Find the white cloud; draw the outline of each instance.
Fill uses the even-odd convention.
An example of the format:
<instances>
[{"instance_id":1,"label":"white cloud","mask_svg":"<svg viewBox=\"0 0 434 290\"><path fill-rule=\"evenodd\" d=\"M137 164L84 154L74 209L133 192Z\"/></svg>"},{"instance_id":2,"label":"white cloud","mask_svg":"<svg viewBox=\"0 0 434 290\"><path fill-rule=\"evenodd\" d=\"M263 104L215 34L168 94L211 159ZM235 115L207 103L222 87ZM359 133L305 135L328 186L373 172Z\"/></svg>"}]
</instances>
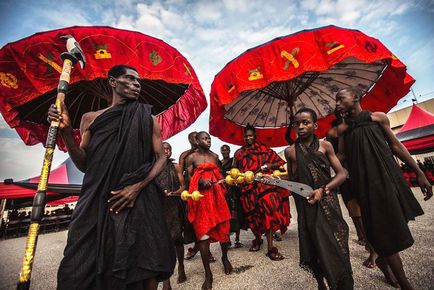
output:
<instances>
[{"instance_id":1,"label":"white cloud","mask_svg":"<svg viewBox=\"0 0 434 290\"><path fill-rule=\"evenodd\" d=\"M42 165L45 149L41 144L33 146L24 146L22 140L17 138L0 138L0 158L3 162L0 162L0 179L1 181L7 178L12 178L15 180L20 180L39 175ZM58 150L56 150L54 154L52 167L53 169L63 162L67 158L66 154Z\"/></svg>"},{"instance_id":2,"label":"white cloud","mask_svg":"<svg viewBox=\"0 0 434 290\"><path fill-rule=\"evenodd\" d=\"M222 16L222 11L221 7L219 3L213 2L203 1L205 2L199 2L196 6L193 15L197 22L202 23L210 23L219 20Z\"/></svg>"}]
</instances>

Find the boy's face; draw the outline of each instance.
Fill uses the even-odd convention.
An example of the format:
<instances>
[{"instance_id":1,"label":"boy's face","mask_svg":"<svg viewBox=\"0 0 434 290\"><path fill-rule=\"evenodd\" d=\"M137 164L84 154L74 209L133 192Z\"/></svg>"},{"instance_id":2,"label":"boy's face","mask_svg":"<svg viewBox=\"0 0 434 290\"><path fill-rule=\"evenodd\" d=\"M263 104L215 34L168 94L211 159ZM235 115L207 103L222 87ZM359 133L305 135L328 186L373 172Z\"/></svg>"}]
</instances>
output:
<instances>
[{"instance_id":1,"label":"boy's face","mask_svg":"<svg viewBox=\"0 0 434 290\"><path fill-rule=\"evenodd\" d=\"M197 137L198 147L206 149L209 149L211 146L211 139L209 134L205 133L200 133L202 134L198 134Z\"/></svg>"},{"instance_id":2,"label":"boy's face","mask_svg":"<svg viewBox=\"0 0 434 290\"><path fill-rule=\"evenodd\" d=\"M230 150L229 146L222 146L221 149L221 153L224 159L225 157L225 159L229 158L230 152Z\"/></svg>"},{"instance_id":3,"label":"boy's face","mask_svg":"<svg viewBox=\"0 0 434 290\"><path fill-rule=\"evenodd\" d=\"M293 126L297 134L300 138L305 138L309 137L313 135L314 131L317 127L317 123L314 123L311 114L308 112L302 112L300 113L295 115L294 122Z\"/></svg>"},{"instance_id":4,"label":"boy's face","mask_svg":"<svg viewBox=\"0 0 434 290\"><path fill-rule=\"evenodd\" d=\"M256 138L256 134L255 132L251 130L247 130L246 132L245 130L244 136L244 140L246 145L251 145L255 142Z\"/></svg>"},{"instance_id":5,"label":"boy's face","mask_svg":"<svg viewBox=\"0 0 434 290\"><path fill-rule=\"evenodd\" d=\"M349 112L355 107L356 102L356 98L353 94L353 93L344 89L338 92L336 96L336 111L341 114Z\"/></svg>"},{"instance_id":6,"label":"boy's face","mask_svg":"<svg viewBox=\"0 0 434 290\"><path fill-rule=\"evenodd\" d=\"M163 147L164 153L166 157L166 158L170 158L172 154L172 149L170 145L166 143L163 143Z\"/></svg>"}]
</instances>

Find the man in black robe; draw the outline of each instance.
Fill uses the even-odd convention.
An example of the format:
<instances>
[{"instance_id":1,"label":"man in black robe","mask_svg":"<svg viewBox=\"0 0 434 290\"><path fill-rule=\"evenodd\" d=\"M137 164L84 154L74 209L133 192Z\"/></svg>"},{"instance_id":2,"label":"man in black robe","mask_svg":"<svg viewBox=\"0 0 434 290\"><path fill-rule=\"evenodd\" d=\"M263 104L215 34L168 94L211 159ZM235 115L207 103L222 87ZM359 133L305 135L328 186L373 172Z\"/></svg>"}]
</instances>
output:
<instances>
[{"instance_id":1,"label":"man in black robe","mask_svg":"<svg viewBox=\"0 0 434 290\"><path fill-rule=\"evenodd\" d=\"M296 194L292 194L296 204L300 254L300 266L314 274L318 284L318 289L327 289L324 281L325 277L330 289L337 289L344 290L352 289L354 284L349 256L348 239L348 227L342 216L338 199L333 190L345 181L346 175L345 171L334 153L333 146L327 141L321 141L314 135L314 131L317 127L317 115L312 109L302 108L294 115L294 127L298 137L294 144L285 149L285 156L288 163L288 170L290 179L299 182L310 185L314 190L307 199ZM336 173L335 178L331 178L330 165Z\"/></svg>"},{"instance_id":2,"label":"man in black robe","mask_svg":"<svg viewBox=\"0 0 434 290\"><path fill-rule=\"evenodd\" d=\"M417 175L417 181L427 201L432 195L432 188L427 179L407 150L397 139L390 127L389 119L385 113L364 111L360 104L362 93L358 88L350 87L339 91L336 96L337 111L343 116L345 121L337 127L340 138L339 151L348 162L348 169L353 182L353 188L361 206L363 223L365 228L367 240L378 254L377 264L384 273L388 282L396 287L395 276L401 289L413 289L405 274L399 252L411 246L414 242L407 223L423 213L422 209L408 186L394 157L395 155L415 171Z\"/></svg>"},{"instance_id":3,"label":"man in black robe","mask_svg":"<svg viewBox=\"0 0 434 290\"><path fill-rule=\"evenodd\" d=\"M230 229L231 233L235 232L235 242L233 246L235 248L239 248L244 245L240 242L240 230L242 226L241 222L242 216L242 212L240 211L241 205L239 198L238 187L229 185L226 185L227 192L225 197L229 208L231 212ZM222 164L222 175L226 177L226 172L232 168L233 158L234 157L230 157L230 149L229 145L225 144L220 147L220 151L223 158L220 160Z\"/></svg>"},{"instance_id":4,"label":"man in black robe","mask_svg":"<svg viewBox=\"0 0 434 290\"><path fill-rule=\"evenodd\" d=\"M58 272L58 289L157 289L158 282L166 279L172 275L175 263L174 248L163 215L163 194L153 181L166 164L161 142L159 124L151 114L151 106L139 103L138 99L141 88L137 71L130 66L120 65L112 68L108 74L108 80L113 92L111 106L105 109L84 114L80 126L82 140L79 146L75 141L66 106L62 104L62 111L58 112L55 106L50 107L48 121L60 120L60 134L75 165L85 173L81 193L70 224L67 243Z\"/></svg>"}]
</instances>

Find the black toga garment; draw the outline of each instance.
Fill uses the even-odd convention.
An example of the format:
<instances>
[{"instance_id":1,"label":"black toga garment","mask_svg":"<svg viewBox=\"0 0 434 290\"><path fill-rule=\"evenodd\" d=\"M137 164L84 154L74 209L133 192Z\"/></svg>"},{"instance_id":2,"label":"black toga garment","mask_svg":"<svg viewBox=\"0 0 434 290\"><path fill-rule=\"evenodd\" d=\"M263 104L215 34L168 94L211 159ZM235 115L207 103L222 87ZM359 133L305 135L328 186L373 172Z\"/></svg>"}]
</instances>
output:
<instances>
[{"instance_id":1,"label":"black toga garment","mask_svg":"<svg viewBox=\"0 0 434 290\"><path fill-rule=\"evenodd\" d=\"M181 199L179 195L173 195L164 198L164 214L166 221L172 240L176 244L183 244L183 239L182 235L183 231L183 222L185 218L184 213L184 207ZM173 162L173 159L167 159L165 167L158 177L156 178L156 182L162 191L172 192L176 191L180 188L180 184L177 171Z\"/></svg>"},{"instance_id":2,"label":"black toga garment","mask_svg":"<svg viewBox=\"0 0 434 290\"><path fill-rule=\"evenodd\" d=\"M422 215L423 211L407 184L388 144L380 124L372 121L370 112L364 111L348 120L349 127L344 136L345 148L345 154L348 161L348 168L353 182L353 186L359 199L362 212L362 218L367 238L377 253L381 256L389 256L410 247L414 242L407 224L409 220L413 220L417 216Z\"/></svg>"},{"instance_id":3,"label":"black toga garment","mask_svg":"<svg viewBox=\"0 0 434 290\"><path fill-rule=\"evenodd\" d=\"M349 257L348 238L348 227L342 216L338 199L335 193L330 190L329 195L325 193L320 201L313 205L309 204L305 198L293 193L295 200L298 216L297 220L298 224L300 257L300 263L301 267L313 273L320 272L326 279L331 289L336 289L338 284L345 285L344 289L352 289L353 282L352 277L352 271ZM328 159L323 153L318 150L319 146L319 141L316 137L308 149L298 140L295 142L297 167L294 176L295 181L310 185L313 189L317 189L327 184L330 180L330 164Z\"/></svg>"},{"instance_id":4,"label":"black toga garment","mask_svg":"<svg viewBox=\"0 0 434 290\"><path fill-rule=\"evenodd\" d=\"M247 226L244 220L244 215L241 202L239 198L240 193L240 189L235 185L226 185L227 192L225 196L227 203L229 209L231 213L230 228L230 232L237 232L241 230L239 229L247 230ZM222 175L224 178L227 174L226 172L231 170L233 162L233 158L228 158L227 160L223 159L221 160L222 164Z\"/></svg>"},{"instance_id":5,"label":"black toga garment","mask_svg":"<svg viewBox=\"0 0 434 290\"><path fill-rule=\"evenodd\" d=\"M76 289L143 289L143 281L154 277L160 281L169 278L173 272L175 261L174 248L163 215L163 194L152 180L138 195L133 208L126 208L118 214L109 211L107 200L111 197L110 192L141 181L145 178L155 161L155 155L152 145L153 121L151 114L151 106L133 102L110 108L95 119L90 127L91 137L86 153L87 168L83 181L82 190L70 223L66 248L58 272L58 288L67 290Z\"/></svg>"}]
</instances>

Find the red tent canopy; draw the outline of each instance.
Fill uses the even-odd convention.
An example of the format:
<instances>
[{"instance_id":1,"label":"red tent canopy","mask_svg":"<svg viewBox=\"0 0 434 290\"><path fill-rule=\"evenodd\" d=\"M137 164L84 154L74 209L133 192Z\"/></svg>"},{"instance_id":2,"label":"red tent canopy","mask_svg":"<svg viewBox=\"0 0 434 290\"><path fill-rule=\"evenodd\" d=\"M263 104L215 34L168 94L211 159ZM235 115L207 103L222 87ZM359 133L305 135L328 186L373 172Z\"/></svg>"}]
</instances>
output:
<instances>
[{"instance_id":1,"label":"red tent canopy","mask_svg":"<svg viewBox=\"0 0 434 290\"><path fill-rule=\"evenodd\" d=\"M47 195L48 204L53 205L50 202L55 200L64 199L63 203L77 201L78 196L67 197L70 195L78 195L81 189L81 185L84 174L77 169L70 159L68 159L56 168L52 170L49 177ZM0 199L31 199L35 195L40 176L35 177L19 181L13 181L12 179L8 179L0 183ZM60 203L57 201L56 205Z\"/></svg>"},{"instance_id":2,"label":"red tent canopy","mask_svg":"<svg viewBox=\"0 0 434 290\"><path fill-rule=\"evenodd\" d=\"M434 115L413 104L411 112L406 122L397 134L396 136L403 144L412 154L418 154L430 152L434 151Z\"/></svg>"}]
</instances>

